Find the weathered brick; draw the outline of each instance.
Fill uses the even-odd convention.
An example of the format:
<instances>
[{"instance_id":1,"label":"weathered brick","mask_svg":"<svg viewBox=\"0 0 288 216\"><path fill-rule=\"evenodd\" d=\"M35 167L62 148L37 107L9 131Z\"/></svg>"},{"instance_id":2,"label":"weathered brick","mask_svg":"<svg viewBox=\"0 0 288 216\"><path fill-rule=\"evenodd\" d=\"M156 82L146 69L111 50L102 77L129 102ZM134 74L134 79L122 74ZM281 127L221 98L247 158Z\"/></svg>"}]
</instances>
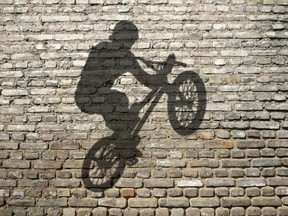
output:
<instances>
[{"instance_id":1,"label":"weathered brick","mask_svg":"<svg viewBox=\"0 0 288 216\"><path fill-rule=\"evenodd\" d=\"M171 160L158 160L157 162L157 166L160 167L177 167L181 168L186 166L186 162L182 160L173 160L169 159Z\"/></svg>"},{"instance_id":2,"label":"weathered brick","mask_svg":"<svg viewBox=\"0 0 288 216\"><path fill-rule=\"evenodd\" d=\"M14 150L18 149L18 143L14 143L6 142L4 143L0 143L0 149L3 150L14 149Z\"/></svg>"},{"instance_id":3,"label":"weathered brick","mask_svg":"<svg viewBox=\"0 0 288 216\"><path fill-rule=\"evenodd\" d=\"M226 168L229 167L249 167L250 163L249 160L245 159L223 159L222 162L222 167Z\"/></svg>"},{"instance_id":4,"label":"weathered brick","mask_svg":"<svg viewBox=\"0 0 288 216\"><path fill-rule=\"evenodd\" d=\"M127 203L126 199L122 198L102 198L98 200L98 205L101 206L115 208L125 208L127 204Z\"/></svg>"},{"instance_id":5,"label":"weathered brick","mask_svg":"<svg viewBox=\"0 0 288 216\"><path fill-rule=\"evenodd\" d=\"M189 206L189 200L186 198L160 198L159 201L159 206L162 207L175 208L173 207L181 208L185 208Z\"/></svg>"},{"instance_id":6,"label":"weathered brick","mask_svg":"<svg viewBox=\"0 0 288 216\"><path fill-rule=\"evenodd\" d=\"M143 184L141 179L127 179L123 178L118 181L117 182L115 185L116 187L123 188L129 187L132 188L141 188Z\"/></svg>"},{"instance_id":7,"label":"weathered brick","mask_svg":"<svg viewBox=\"0 0 288 216\"><path fill-rule=\"evenodd\" d=\"M47 198L43 198L39 199L38 203L40 207L63 207L67 206L67 198L51 198L45 199Z\"/></svg>"},{"instance_id":8,"label":"weathered brick","mask_svg":"<svg viewBox=\"0 0 288 216\"><path fill-rule=\"evenodd\" d=\"M197 160L192 160L190 163L190 167L209 167L214 168L219 167L219 162L218 160L208 159L201 159Z\"/></svg>"},{"instance_id":9,"label":"weathered brick","mask_svg":"<svg viewBox=\"0 0 288 216\"><path fill-rule=\"evenodd\" d=\"M176 185L179 187L186 187L184 188L189 187L202 187L203 185L202 181L200 180L181 180L179 181L178 181Z\"/></svg>"},{"instance_id":10,"label":"weathered brick","mask_svg":"<svg viewBox=\"0 0 288 216\"><path fill-rule=\"evenodd\" d=\"M27 90L15 89L4 89L3 91L2 89L2 94L5 96L24 96L28 95L28 91Z\"/></svg>"},{"instance_id":11,"label":"weathered brick","mask_svg":"<svg viewBox=\"0 0 288 216\"><path fill-rule=\"evenodd\" d=\"M266 180L262 178L240 178L242 179L237 179L236 181L236 185L240 187L252 187L256 186L257 187L261 187L266 186Z\"/></svg>"},{"instance_id":12,"label":"weathered brick","mask_svg":"<svg viewBox=\"0 0 288 216\"><path fill-rule=\"evenodd\" d=\"M172 188L174 185L174 181L171 179L165 179L161 180L157 179L150 179L148 180L144 180L144 186L148 188Z\"/></svg>"},{"instance_id":13,"label":"weathered brick","mask_svg":"<svg viewBox=\"0 0 288 216\"><path fill-rule=\"evenodd\" d=\"M35 131L36 126L34 125L8 125L7 127L7 131L15 131L20 132L18 131L22 132L21 131L27 132L27 131L31 132Z\"/></svg>"},{"instance_id":14,"label":"weathered brick","mask_svg":"<svg viewBox=\"0 0 288 216\"><path fill-rule=\"evenodd\" d=\"M225 197L221 198L221 206L226 207L239 207L250 206L251 204L251 202L249 198L243 197Z\"/></svg>"},{"instance_id":15,"label":"weathered brick","mask_svg":"<svg viewBox=\"0 0 288 216\"><path fill-rule=\"evenodd\" d=\"M218 198L191 198L190 201L190 206L193 207L199 207L203 208L208 207L215 207L219 206L220 203Z\"/></svg>"},{"instance_id":16,"label":"weathered brick","mask_svg":"<svg viewBox=\"0 0 288 216\"><path fill-rule=\"evenodd\" d=\"M6 201L9 206L18 206L27 207L31 207L35 206L35 199L29 198L31 199L26 198L24 199L9 199Z\"/></svg>"},{"instance_id":17,"label":"weathered brick","mask_svg":"<svg viewBox=\"0 0 288 216\"><path fill-rule=\"evenodd\" d=\"M275 193L276 191L276 195L283 196L288 195L288 187L277 187Z\"/></svg>"},{"instance_id":18,"label":"weathered brick","mask_svg":"<svg viewBox=\"0 0 288 216\"><path fill-rule=\"evenodd\" d=\"M128 200L128 205L129 207L142 208L149 208L147 207L153 208L157 207L157 199L153 198L132 198Z\"/></svg>"},{"instance_id":19,"label":"weathered brick","mask_svg":"<svg viewBox=\"0 0 288 216\"><path fill-rule=\"evenodd\" d=\"M243 141L237 141L237 147L241 149L244 149L249 148L247 149L254 148L264 148L265 146L265 141L257 140L247 140Z\"/></svg>"},{"instance_id":20,"label":"weathered brick","mask_svg":"<svg viewBox=\"0 0 288 216\"><path fill-rule=\"evenodd\" d=\"M231 179L220 178L218 179L208 179L205 181L205 185L208 187L230 187L235 186L235 180Z\"/></svg>"},{"instance_id":21,"label":"weathered brick","mask_svg":"<svg viewBox=\"0 0 288 216\"><path fill-rule=\"evenodd\" d=\"M273 178L267 178L267 185L272 186L288 186L288 177L277 177Z\"/></svg>"},{"instance_id":22,"label":"weathered brick","mask_svg":"<svg viewBox=\"0 0 288 216\"><path fill-rule=\"evenodd\" d=\"M279 166L281 165L281 163L280 159L272 158L265 158L261 159L254 159L251 161L251 165L255 167L267 167L272 166L270 167Z\"/></svg>"},{"instance_id":23,"label":"weathered brick","mask_svg":"<svg viewBox=\"0 0 288 216\"><path fill-rule=\"evenodd\" d=\"M62 162L58 161L36 161L34 164L34 168L37 169L61 169L62 167Z\"/></svg>"},{"instance_id":24,"label":"weathered brick","mask_svg":"<svg viewBox=\"0 0 288 216\"><path fill-rule=\"evenodd\" d=\"M80 186L80 180L76 179L58 179L54 180L52 184L53 184L54 187L58 188L65 187L72 188L76 188Z\"/></svg>"},{"instance_id":25,"label":"weathered brick","mask_svg":"<svg viewBox=\"0 0 288 216\"><path fill-rule=\"evenodd\" d=\"M80 199L76 198L70 198L68 202L68 205L72 207L79 207L77 208L90 207L94 208L96 207L98 202L97 203L97 199L91 198L84 198Z\"/></svg>"},{"instance_id":26,"label":"weathered brick","mask_svg":"<svg viewBox=\"0 0 288 216\"><path fill-rule=\"evenodd\" d=\"M255 206L281 206L282 204L282 203L279 197L253 197L251 200L252 205Z\"/></svg>"},{"instance_id":27,"label":"weathered brick","mask_svg":"<svg viewBox=\"0 0 288 216\"><path fill-rule=\"evenodd\" d=\"M273 148L286 148L288 146L288 142L285 140L269 140L268 143L268 147Z\"/></svg>"},{"instance_id":28,"label":"weathered brick","mask_svg":"<svg viewBox=\"0 0 288 216\"><path fill-rule=\"evenodd\" d=\"M29 169L30 167L30 161L22 160L6 160L4 162L3 160L3 164L2 167L10 169Z\"/></svg>"},{"instance_id":29,"label":"weathered brick","mask_svg":"<svg viewBox=\"0 0 288 216\"><path fill-rule=\"evenodd\" d=\"M50 148L54 150L72 150L79 149L79 143L66 141L60 142L62 141L54 141L56 142L52 142L50 145Z\"/></svg>"},{"instance_id":30,"label":"weathered brick","mask_svg":"<svg viewBox=\"0 0 288 216\"><path fill-rule=\"evenodd\" d=\"M213 141L209 141L205 142L205 148L210 149L230 149L234 147L234 142L232 141L214 140Z\"/></svg>"}]
</instances>

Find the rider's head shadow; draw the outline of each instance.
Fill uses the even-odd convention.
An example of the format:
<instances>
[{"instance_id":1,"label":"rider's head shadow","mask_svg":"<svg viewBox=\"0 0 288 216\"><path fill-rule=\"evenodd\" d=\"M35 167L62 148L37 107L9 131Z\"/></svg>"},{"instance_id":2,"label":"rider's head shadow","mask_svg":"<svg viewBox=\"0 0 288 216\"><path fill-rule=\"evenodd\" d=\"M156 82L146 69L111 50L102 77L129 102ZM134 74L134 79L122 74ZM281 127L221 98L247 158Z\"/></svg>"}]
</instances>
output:
<instances>
[{"instance_id":1,"label":"rider's head shadow","mask_svg":"<svg viewBox=\"0 0 288 216\"><path fill-rule=\"evenodd\" d=\"M120 44L124 47L121 48L131 49L131 48L138 39L139 37L139 32L137 27L132 22L128 21L119 21L115 26L112 33L109 37L112 43L122 43Z\"/></svg>"}]
</instances>

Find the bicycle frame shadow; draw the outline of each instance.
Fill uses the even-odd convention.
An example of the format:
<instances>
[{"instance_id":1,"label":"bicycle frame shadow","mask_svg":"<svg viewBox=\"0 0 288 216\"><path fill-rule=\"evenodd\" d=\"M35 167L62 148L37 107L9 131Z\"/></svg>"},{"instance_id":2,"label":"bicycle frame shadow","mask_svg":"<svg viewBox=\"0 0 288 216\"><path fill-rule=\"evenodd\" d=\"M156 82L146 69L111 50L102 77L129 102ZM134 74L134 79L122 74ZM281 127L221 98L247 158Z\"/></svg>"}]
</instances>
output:
<instances>
[{"instance_id":1,"label":"bicycle frame shadow","mask_svg":"<svg viewBox=\"0 0 288 216\"><path fill-rule=\"evenodd\" d=\"M89 56L82 71L81 78L77 85L75 96L76 103L82 112L89 114L98 114L102 115L108 128L114 131L113 135L108 137L103 138L96 142L88 152L83 164L82 171L82 178L84 186L88 189L95 192L112 187L119 179L128 165L133 167L137 162L137 157L141 157L141 153L137 148L140 141L138 134L159 100L164 93L168 94L168 116L173 129L180 135L187 135L192 133L199 128L204 116L206 108L206 90L203 82L199 75L192 71L187 71L177 76L173 83L169 84L167 80L167 73L163 73L166 69L170 73L175 62L175 55L172 63L167 59L167 64L163 66L164 70L159 74L153 76L146 73L138 64L139 57L135 57L131 50L132 46L138 38L138 29L132 22L126 21L120 21L116 25L110 38L111 42L101 42L91 49ZM135 103L129 107L129 101L127 95L122 92L112 89L112 87L117 78L127 71L132 73L138 81L151 89L150 93L139 103ZM142 118L138 117L139 112L148 102L149 106ZM197 97L188 91L193 91L197 93ZM148 67L152 61L146 61ZM183 97L183 89L186 91ZM186 120L182 122L181 118ZM186 115L182 116L185 111Z\"/></svg>"}]
</instances>

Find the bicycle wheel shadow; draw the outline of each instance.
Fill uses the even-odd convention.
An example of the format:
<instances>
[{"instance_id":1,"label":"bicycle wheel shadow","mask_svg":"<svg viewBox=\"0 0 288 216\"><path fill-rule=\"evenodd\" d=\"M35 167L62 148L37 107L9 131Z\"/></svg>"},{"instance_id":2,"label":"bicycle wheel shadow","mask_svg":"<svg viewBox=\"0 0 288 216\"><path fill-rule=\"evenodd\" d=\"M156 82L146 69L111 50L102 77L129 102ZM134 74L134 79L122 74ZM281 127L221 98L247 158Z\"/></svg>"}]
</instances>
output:
<instances>
[{"instance_id":1,"label":"bicycle wheel shadow","mask_svg":"<svg viewBox=\"0 0 288 216\"><path fill-rule=\"evenodd\" d=\"M165 85L156 75L152 76L146 73L139 65L131 49L133 45L138 39L138 29L131 21L120 21L115 25L112 35L109 37L110 41L99 43L90 50L89 56L82 71L80 80L77 85L75 96L76 103L82 112L89 114L99 114L103 116L106 126L114 132L112 136L103 138L96 142L88 152L82 167L82 178L84 186L88 189L95 192L112 187L118 181L127 165L133 166L137 161L137 157L141 157L141 152L137 149L140 139L137 135L140 129L137 124L143 125L146 119L139 120L138 114L146 100L138 104L133 104L129 109L129 101L126 94L112 88L118 77L127 72L131 72L138 81L148 87L155 88ZM206 105L206 91L203 82L197 73L189 71L177 77L172 85L166 88L169 96L168 103L169 118L173 129L178 133L182 135L190 134L197 130L204 116ZM185 115L193 111L197 115ZM197 93L197 96L193 95L193 91ZM196 104L195 96L198 99ZM182 115L185 110L186 114ZM134 130L137 125L138 129ZM189 87L192 83L193 87Z\"/></svg>"},{"instance_id":2,"label":"bicycle wheel shadow","mask_svg":"<svg viewBox=\"0 0 288 216\"><path fill-rule=\"evenodd\" d=\"M123 141L116 140L111 137L105 137L94 144L88 153L84 161L82 169L82 179L85 187L91 191L96 192L102 189L103 190L113 187L117 182L121 176L124 171L126 166L132 166L137 163L136 156L138 157L142 154L135 148L138 144L140 140L121 140Z\"/></svg>"}]
</instances>

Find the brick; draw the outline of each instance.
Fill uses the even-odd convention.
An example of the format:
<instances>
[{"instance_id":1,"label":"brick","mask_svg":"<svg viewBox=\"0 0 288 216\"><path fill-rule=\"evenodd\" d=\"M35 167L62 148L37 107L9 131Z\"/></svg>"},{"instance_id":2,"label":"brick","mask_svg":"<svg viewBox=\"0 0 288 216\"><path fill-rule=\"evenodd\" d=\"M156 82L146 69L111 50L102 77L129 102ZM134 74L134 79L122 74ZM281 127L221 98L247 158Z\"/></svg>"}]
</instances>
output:
<instances>
[{"instance_id":1,"label":"brick","mask_svg":"<svg viewBox=\"0 0 288 216\"><path fill-rule=\"evenodd\" d=\"M220 179L208 179L205 181L205 185L208 187L231 187L235 186L235 181L232 179L228 179L222 178L224 179L218 178Z\"/></svg>"},{"instance_id":2,"label":"brick","mask_svg":"<svg viewBox=\"0 0 288 216\"><path fill-rule=\"evenodd\" d=\"M48 149L48 144L46 143L20 143L20 149L31 150L44 150Z\"/></svg>"},{"instance_id":3,"label":"brick","mask_svg":"<svg viewBox=\"0 0 288 216\"><path fill-rule=\"evenodd\" d=\"M240 111L252 111L263 110L263 108L262 104L249 102L250 103L246 102L248 103L235 104L235 110Z\"/></svg>"},{"instance_id":4,"label":"brick","mask_svg":"<svg viewBox=\"0 0 288 216\"><path fill-rule=\"evenodd\" d=\"M135 189L131 188L123 188L125 189L121 189L120 193L121 191L121 196L126 198L127 196L127 198L132 197L136 196L135 195Z\"/></svg>"},{"instance_id":5,"label":"brick","mask_svg":"<svg viewBox=\"0 0 288 216\"><path fill-rule=\"evenodd\" d=\"M267 185L272 186L288 186L288 178L286 177L275 177L273 178L267 178Z\"/></svg>"},{"instance_id":6,"label":"brick","mask_svg":"<svg viewBox=\"0 0 288 216\"><path fill-rule=\"evenodd\" d=\"M208 159L201 159L197 160L192 160L190 163L190 167L208 167L215 168L219 167L219 162L218 160Z\"/></svg>"},{"instance_id":7,"label":"brick","mask_svg":"<svg viewBox=\"0 0 288 216\"><path fill-rule=\"evenodd\" d=\"M0 183L1 187L16 187L16 180L4 180L0 179Z\"/></svg>"},{"instance_id":8,"label":"brick","mask_svg":"<svg viewBox=\"0 0 288 216\"><path fill-rule=\"evenodd\" d=\"M215 207L219 206L220 203L218 198L191 198L190 201L190 206L193 207L199 207L203 208L208 207Z\"/></svg>"},{"instance_id":9,"label":"brick","mask_svg":"<svg viewBox=\"0 0 288 216\"><path fill-rule=\"evenodd\" d=\"M194 141L192 142L178 142L176 143L176 147L180 149L203 149L204 147L204 142L198 141ZM173 145L172 149L174 147Z\"/></svg>"},{"instance_id":10,"label":"brick","mask_svg":"<svg viewBox=\"0 0 288 216\"><path fill-rule=\"evenodd\" d=\"M20 132L22 131L27 132L27 131L31 132L35 131L36 126L34 125L8 125L7 127L7 131L15 131Z\"/></svg>"},{"instance_id":11,"label":"brick","mask_svg":"<svg viewBox=\"0 0 288 216\"><path fill-rule=\"evenodd\" d=\"M279 123L271 122L251 122L250 125L252 129L259 129L264 130L262 129L276 130L280 128L280 124Z\"/></svg>"},{"instance_id":12,"label":"brick","mask_svg":"<svg viewBox=\"0 0 288 216\"><path fill-rule=\"evenodd\" d=\"M61 169L62 167L62 162L58 161L36 161L34 164L34 168L37 169Z\"/></svg>"},{"instance_id":13,"label":"brick","mask_svg":"<svg viewBox=\"0 0 288 216\"><path fill-rule=\"evenodd\" d=\"M72 207L81 207L79 208L88 207L86 208L90 207L94 208L96 207L98 202L97 199L93 198L80 198L82 199L74 198L70 198L68 202L68 205Z\"/></svg>"},{"instance_id":14,"label":"brick","mask_svg":"<svg viewBox=\"0 0 288 216\"><path fill-rule=\"evenodd\" d=\"M237 179L236 181L236 185L239 187L261 187L266 186L266 180L261 178L244 178L242 179Z\"/></svg>"},{"instance_id":15,"label":"brick","mask_svg":"<svg viewBox=\"0 0 288 216\"><path fill-rule=\"evenodd\" d=\"M281 163L280 159L266 158L262 158L264 159L254 159L251 161L251 165L254 167L268 167L272 166L272 167L276 166L280 166L281 164Z\"/></svg>"},{"instance_id":16,"label":"brick","mask_svg":"<svg viewBox=\"0 0 288 216\"><path fill-rule=\"evenodd\" d=\"M231 140L226 141L220 140L215 140L211 141L206 141L205 144L205 148L208 149L232 149L234 146L234 141L229 141Z\"/></svg>"},{"instance_id":17,"label":"brick","mask_svg":"<svg viewBox=\"0 0 288 216\"><path fill-rule=\"evenodd\" d=\"M7 142L3 143L0 143L0 149L3 150L10 150L8 149L14 150L18 149L18 143L14 143Z\"/></svg>"},{"instance_id":18,"label":"brick","mask_svg":"<svg viewBox=\"0 0 288 216\"><path fill-rule=\"evenodd\" d=\"M182 180L178 181L176 185L181 188L182 187L186 187L184 188L189 187L202 187L203 185L202 181L200 180Z\"/></svg>"},{"instance_id":19,"label":"brick","mask_svg":"<svg viewBox=\"0 0 288 216\"><path fill-rule=\"evenodd\" d=\"M223 168L232 167L249 167L250 163L249 160L245 159L223 159L222 162L222 166Z\"/></svg>"},{"instance_id":20,"label":"brick","mask_svg":"<svg viewBox=\"0 0 288 216\"><path fill-rule=\"evenodd\" d=\"M63 187L72 188L76 188L80 186L80 180L76 179L58 179L54 180L52 184L53 184L54 187L59 188Z\"/></svg>"},{"instance_id":21,"label":"brick","mask_svg":"<svg viewBox=\"0 0 288 216\"><path fill-rule=\"evenodd\" d=\"M79 143L73 142L74 141L70 142L66 141L61 142L59 141L54 141L56 142L52 142L50 146L51 149L54 150L74 150L79 149Z\"/></svg>"},{"instance_id":22,"label":"brick","mask_svg":"<svg viewBox=\"0 0 288 216\"><path fill-rule=\"evenodd\" d=\"M25 198L27 199L9 199L6 201L9 206L18 206L27 207L31 207L35 206L35 199L31 199Z\"/></svg>"},{"instance_id":23,"label":"brick","mask_svg":"<svg viewBox=\"0 0 288 216\"><path fill-rule=\"evenodd\" d=\"M246 141L237 141L237 147L241 149L245 149L248 148L246 149L255 148L264 148L266 146L265 141L257 140L248 140L250 141L244 140Z\"/></svg>"},{"instance_id":24,"label":"brick","mask_svg":"<svg viewBox=\"0 0 288 216\"><path fill-rule=\"evenodd\" d=\"M237 50L223 50L220 52L221 56L238 57L236 56L243 57L248 56L248 51L244 50L239 50L239 49Z\"/></svg>"},{"instance_id":25,"label":"brick","mask_svg":"<svg viewBox=\"0 0 288 216\"><path fill-rule=\"evenodd\" d=\"M63 207L67 206L67 198L51 198L45 199L47 198L43 198L39 199L38 203L40 207Z\"/></svg>"},{"instance_id":26,"label":"brick","mask_svg":"<svg viewBox=\"0 0 288 216\"><path fill-rule=\"evenodd\" d=\"M13 169L29 169L30 167L30 161L22 160L7 160L3 161L3 163L2 167L4 168Z\"/></svg>"},{"instance_id":27,"label":"brick","mask_svg":"<svg viewBox=\"0 0 288 216\"><path fill-rule=\"evenodd\" d=\"M145 144L145 148L154 148L158 149L157 148L161 149L174 148L174 144L172 143L160 143L156 142L158 143L149 143Z\"/></svg>"},{"instance_id":28,"label":"brick","mask_svg":"<svg viewBox=\"0 0 288 216\"><path fill-rule=\"evenodd\" d=\"M180 208L184 208L189 207L189 200L186 198L160 198L159 201L159 206L162 207L174 208L175 207Z\"/></svg>"},{"instance_id":29,"label":"brick","mask_svg":"<svg viewBox=\"0 0 288 216\"><path fill-rule=\"evenodd\" d=\"M153 208L157 207L157 199L153 198L130 198L128 201L128 205L129 207L138 208Z\"/></svg>"},{"instance_id":30,"label":"brick","mask_svg":"<svg viewBox=\"0 0 288 216\"><path fill-rule=\"evenodd\" d=\"M249 198L243 197L225 197L221 198L221 206L226 207L237 207L250 206L251 204L251 202Z\"/></svg>"},{"instance_id":31,"label":"brick","mask_svg":"<svg viewBox=\"0 0 288 216\"><path fill-rule=\"evenodd\" d=\"M170 188L174 187L174 183L173 180L167 179L163 180L155 179L150 179L148 180L144 180L144 186L148 188Z\"/></svg>"},{"instance_id":32,"label":"brick","mask_svg":"<svg viewBox=\"0 0 288 216\"><path fill-rule=\"evenodd\" d=\"M131 188L141 188L143 184L141 179L129 179L121 178L123 179L119 179L115 185L115 187L124 188L130 187Z\"/></svg>"},{"instance_id":33,"label":"brick","mask_svg":"<svg viewBox=\"0 0 288 216\"><path fill-rule=\"evenodd\" d=\"M115 208L125 208L127 204L127 203L126 199L122 198L102 198L98 200L98 205L101 206Z\"/></svg>"},{"instance_id":34,"label":"brick","mask_svg":"<svg viewBox=\"0 0 288 216\"><path fill-rule=\"evenodd\" d=\"M157 166L160 167L170 167L181 168L186 166L186 162L182 160L173 160L169 159L171 160L158 160L157 162Z\"/></svg>"},{"instance_id":35,"label":"brick","mask_svg":"<svg viewBox=\"0 0 288 216\"><path fill-rule=\"evenodd\" d=\"M283 196L288 195L288 187L277 187L275 193L276 191L276 195Z\"/></svg>"},{"instance_id":36,"label":"brick","mask_svg":"<svg viewBox=\"0 0 288 216\"><path fill-rule=\"evenodd\" d=\"M28 95L28 91L27 90L13 89L4 89L3 91L2 89L2 94L5 96L24 96Z\"/></svg>"},{"instance_id":37,"label":"brick","mask_svg":"<svg viewBox=\"0 0 288 216\"><path fill-rule=\"evenodd\" d=\"M288 142L285 140L269 140L268 143L268 147L273 148L286 148L288 146Z\"/></svg>"},{"instance_id":38,"label":"brick","mask_svg":"<svg viewBox=\"0 0 288 216\"><path fill-rule=\"evenodd\" d=\"M281 206L282 204L282 203L279 197L253 197L251 200L252 206L263 206L261 207L270 206Z\"/></svg>"}]
</instances>

